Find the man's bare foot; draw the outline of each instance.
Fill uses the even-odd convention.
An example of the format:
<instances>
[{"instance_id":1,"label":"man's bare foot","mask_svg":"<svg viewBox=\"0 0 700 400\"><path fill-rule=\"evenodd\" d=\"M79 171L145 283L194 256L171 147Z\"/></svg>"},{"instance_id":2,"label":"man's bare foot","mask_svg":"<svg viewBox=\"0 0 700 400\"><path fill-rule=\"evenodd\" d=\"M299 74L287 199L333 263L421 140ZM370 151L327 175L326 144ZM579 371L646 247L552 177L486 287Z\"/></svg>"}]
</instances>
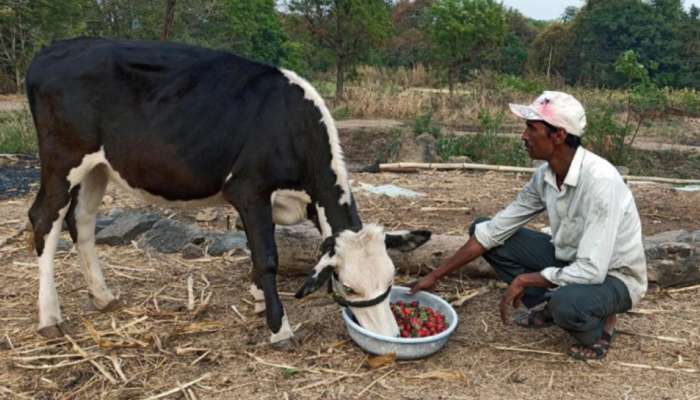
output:
<instances>
[{"instance_id":1,"label":"man's bare foot","mask_svg":"<svg viewBox=\"0 0 700 400\"><path fill-rule=\"evenodd\" d=\"M572 357L583 361L603 359L607 354L614 338L616 325L618 320L616 313L607 318L604 325L603 334L599 340L590 347L584 346L579 344L575 344L570 347L568 354Z\"/></svg>"}]
</instances>

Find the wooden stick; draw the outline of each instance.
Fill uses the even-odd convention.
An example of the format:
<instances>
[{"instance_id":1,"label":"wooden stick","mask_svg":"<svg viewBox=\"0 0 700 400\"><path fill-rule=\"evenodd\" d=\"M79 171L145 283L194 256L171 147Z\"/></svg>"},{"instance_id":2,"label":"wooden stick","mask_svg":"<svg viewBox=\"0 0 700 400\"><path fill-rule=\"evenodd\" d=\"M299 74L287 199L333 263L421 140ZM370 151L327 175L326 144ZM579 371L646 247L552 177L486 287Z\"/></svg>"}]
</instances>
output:
<instances>
[{"instance_id":1,"label":"wooden stick","mask_svg":"<svg viewBox=\"0 0 700 400\"><path fill-rule=\"evenodd\" d=\"M695 286L691 286L682 288L666 290L666 293L678 293L693 290L700 289L700 285L693 285Z\"/></svg>"},{"instance_id":2,"label":"wooden stick","mask_svg":"<svg viewBox=\"0 0 700 400\"><path fill-rule=\"evenodd\" d=\"M473 298L485 293L489 291L489 289L487 288L481 288L479 289L475 289L459 297L450 303L451 304L456 307L462 306L465 302Z\"/></svg>"},{"instance_id":3,"label":"wooden stick","mask_svg":"<svg viewBox=\"0 0 700 400\"><path fill-rule=\"evenodd\" d=\"M422 212L429 212L450 211L458 211L456 212L462 211L467 212L465 211L469 211L473 208L469 207L424 207L420 208L421 213Z\"/></svg>"},{"instance_id":4,"label":"wooden stick","mask_svg":"<svg viewBox=\"0 0 700 400\"><path fill-rule=\"evenodd\" d=\"M478 170L508 172L525 173L531 173L535 171L535 168L484 164L466 163L387 163L378 165L380 172L405 172L409 173L421 170ZM626 175L622 177L630 181L645 181L661 183L682 184L700 184L700 180L692 179L681 179L657 177L641 176Z\"/></svg>"},{"instance_id":5,"label":"wooden stick","mask_svg":"<svg viewBox=\"0 0 700 400\"><path fill-rule=\"evenodd\" d=\"M682 338L666 336L658 336L639 333L632 332L623 330L617 330L618 333L631 336L636 336L654 339L667 342L683 344L692 344L689 340Z\"/></svg>"},{"instance_id":6,"label":"wooden stick","mask_svg":"<svg viewBox=\"0 0 700 400\"><path fill-rule=\"evenodd\" d=\"M246 318L241 314L235 305L231 305L232 310L234 311L243 322L246 322Z\"/></svg>"},{"instance_id":7,"label":"wooden stick","mask_svg":"<svg viewBox=\"0 0 700 400\"><path fill-rule=\"evenodd\" d=\"M542 350L528 349L509 347L495 346L491 346L494 348L498 350L507 351L518 352L531 353L549 355L561 356L565 355L564 353L547 351Z\"/></svg>"},{"instance_id":8,"label":"wooden stick","mask_svg":"<svg viewBox=\"0 0 700 400\"><path fill-rule=\"evenodd\" d=\"M118 381L98 362L93 359L90 359L89 362L94 366L114 385L118 384ZM69 335L65 335L66 339L73 345L73 348L85 358L90 358L89 354L82 349Z\"/></svg>"},{"instance_id":9,"label":"wooden stick","mask_svg":"<svg viewBox=\"0 0 700 400\"><path fill-rule=\"evenodd\" d=\"M314 383L298 388L293 389L292 392L297 392L306 390L320 386L325 385L330 385L335 383L350 376L351 375L343 375L330 379L325 380L321 381L318 381Z\"/></svg>"},{"instance_id":10,"label":"wooden stick","mask_svg":"<svg viewBox=\"0 0 700 400\"><path fill-rule=\"evenodd\" d=\"M395 371L394 369L393 369L378 378L373 381L356 395L355 398L359 398L379 381Z\"/></svg>"},{"instance_id":11,"label":"wooden stick","mask_svg":"<svg viewBox=\"0 0 700 400\"><path fill-rule=\"evenodd\" d=\"M115 370L120 377L124 383L128 383L128 379L124 373L121 367L121 364L115 354L111 354L111 355L107 357L112 363Z\"/></svg>"},{"instance_id":12,"label":"wooden stick","mask_svg":"<svg viewBox=\"0 0 700 400\"><path fill-rule=\"evenodd\" d=\"M187 383L178 386L165 392L161 393L157 395L146 398L145 400L154 400L162 398L178 392L183 390L209 377L211 373L205 373L203 376Z\"/></svg>"},{"instance_id":13,"label":"wooden stick","mask_svg":"<svg viewBox=\"0 0 700 400\"><path fill-rule=\"evenodd\" d=\"M187 278L187 289L188 297L187 310L189 311L193 311L195 307L194 295L193 288L194 281L192 275L190 274Z\"/></svg>"},{"instance_id":14,"label":"wooden stick","mask_svg":"<svg viewBox=\"0 0 700 400\"><path fill-rule=\"evenodd\" d=\"M79 360L67 362L62 362L58 364L52 365L44 364L40 365L18 364L12 364L16 367L25 369L40 370L51 370L71 366L94 360L98 356L92 356L89 358L82 358Z\"/></svg>"},{"instance_id":15,"label":"wooden stick","mask_svg":"<svg viewBox=\"0 0 700 400\"><path fill-rule=\"evenodd\" d=\"M696 373L700 372L696 369L686 368L682 368L676 369L668 367L640 364L621 362L616 362L619 366L634 368L655 370L667 372L682 373Z\"/></svg>"},{"instance_id":16,"label":"wooden stick","mask_svg":"<svg viewBox=\"0 0 700 400\"><path fill-rule=\"evenodd\" d=\"M190 366L193 366L210 354L211 350L207 350L207 351L190 363Z\"/></svg>"},{"instance_id":17,"label":"wooden stick","mask_svg":"<svg viewBox=\"0 0 700 400\"><path fill-rule=\"evenodd\" d=\"M8 393L11 395L21 399L32 399L32 397L29 397L19 393L17 393L8 388L4 386L0 386L0 392L4 393Z\"/></svg>"}]
</instances>

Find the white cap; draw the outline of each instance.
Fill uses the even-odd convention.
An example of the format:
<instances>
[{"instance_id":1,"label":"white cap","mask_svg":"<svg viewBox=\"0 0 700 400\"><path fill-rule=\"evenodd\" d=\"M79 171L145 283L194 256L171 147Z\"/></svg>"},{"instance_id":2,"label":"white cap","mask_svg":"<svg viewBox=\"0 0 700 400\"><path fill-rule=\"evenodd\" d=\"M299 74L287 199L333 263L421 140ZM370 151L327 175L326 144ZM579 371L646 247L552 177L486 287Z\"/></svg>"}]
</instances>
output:
<instances>
[{"instance_id":1,"label":"white cap","mask_svg":"<svg viewBox=\"0 0 700 400\"><path fill-rule=\"evenodd\" d=\"M545 91L531 105L509 104L511 111L519 117L528 120L535 120L544 121L555 127L564 129L568 133L580 137L584 134L586 123L585 111L581 103L572 96L566 93L554 91Z\"/></svg>"}]
</instances>

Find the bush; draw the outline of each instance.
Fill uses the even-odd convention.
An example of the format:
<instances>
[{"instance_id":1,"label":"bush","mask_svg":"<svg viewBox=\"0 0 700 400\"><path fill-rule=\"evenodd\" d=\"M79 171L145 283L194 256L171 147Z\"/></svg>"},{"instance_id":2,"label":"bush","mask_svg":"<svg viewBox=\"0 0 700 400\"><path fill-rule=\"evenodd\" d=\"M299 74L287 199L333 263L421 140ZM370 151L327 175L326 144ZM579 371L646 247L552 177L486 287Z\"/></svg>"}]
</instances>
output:
<instances>
[{"instance_id":1,"label":"bush","mask_svg":"<svg viewBox=\"0 0 700 400\"><path fill-rule=\"evenodd\" d=\"M432 113L427 113L417 117L414 121L413 130L415 136L427 133L431 135L436 138L440 138L442 131L441 127L434 122L432 118Z\"/></svg>"},{"instance_id":2,"label":"bush","mask_svg":"<svg viewBox=\"0 0 700 400\"><path fill-rule=\"evenodd\" d=\"M501 75L497 77L497 82L496 86L499 91L508 89L519 92L532 95L540 95L546 88L545 84L541 82L524 78L516 75Z\"/></svg>"},{"instance_id":3,"label":"bush","mask_svg":"<svg viewBox=\"0 0 700 400\"><path fill-rule=\"evenodd\" d=\"M444 161L453 156L466 155L475 162L500 165L528 166L531 160L521 141L517 139L499 135L504 119L503 111L492 113L486 109L481 109L478 116L481 127L481 131L475 135L459 136L454 136L439 138L436 145L438 154Z\"/></svg>"},{"instance_id":4,"label":"bush","mask_svg":"<svg viewBox=\"0 0 700 400\"><path fill-rule=\"evenodd\" d=\"M0 153L25 154L36 153L38 147L36 134L29 111L25 108L20 111L14 111L0 112Z\"/></svg>"},{"instance_id":5,"label":"bush","mask_svg":"<svg viewBox=\"0 0 700 400\"><path fill-rule=\"evenodd\" d=\"M586 129L586 134L583 138L583 143L587 148L616 165L623 165L627 163L628 159L624 141L631 131L631 127L616 121L612 110L607 109L592 109L587 112L588 125Z\"/></svg>"}]
</instances>

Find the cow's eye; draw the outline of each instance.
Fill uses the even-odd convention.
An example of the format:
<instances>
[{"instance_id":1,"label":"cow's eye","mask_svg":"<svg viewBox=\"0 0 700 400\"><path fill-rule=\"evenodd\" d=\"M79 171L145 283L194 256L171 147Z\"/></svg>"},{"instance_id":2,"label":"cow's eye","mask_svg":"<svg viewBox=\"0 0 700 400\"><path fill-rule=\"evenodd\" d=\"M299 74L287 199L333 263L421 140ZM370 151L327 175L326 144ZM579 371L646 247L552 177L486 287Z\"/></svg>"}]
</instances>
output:
<instances>
[{"instance_id":1,"label":"cow's eye","mask_svg":"<svg viewBox=\"0 0 700 400\"><path fill-rule=\"evenodd\" d=\"M346 285L343 285L343 290L346 294L351 295L352 295L356 294L355 290L352 288Z\"/></svg>"}]
</instances>

